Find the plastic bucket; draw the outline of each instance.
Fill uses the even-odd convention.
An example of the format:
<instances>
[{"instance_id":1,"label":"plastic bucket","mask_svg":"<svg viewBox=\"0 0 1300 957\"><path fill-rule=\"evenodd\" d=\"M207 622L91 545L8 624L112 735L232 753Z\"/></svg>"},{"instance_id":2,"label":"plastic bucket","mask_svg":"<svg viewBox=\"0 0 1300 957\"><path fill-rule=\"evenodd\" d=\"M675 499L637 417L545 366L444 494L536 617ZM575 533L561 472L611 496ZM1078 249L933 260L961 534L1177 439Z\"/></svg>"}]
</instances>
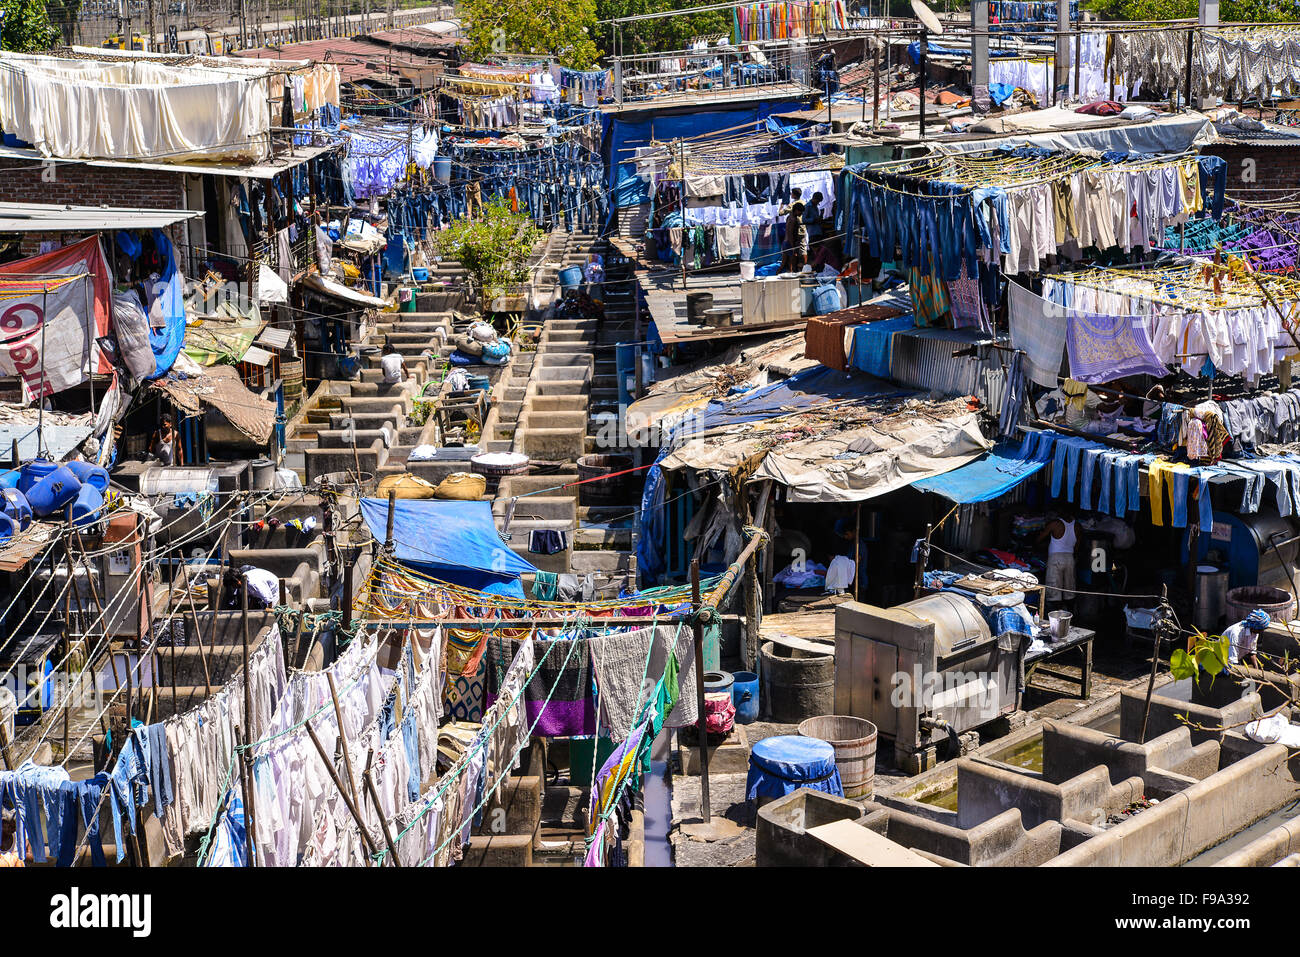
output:
<instances>
[{"instance_id":1,"label":"plastic bucket","mask_svg":"<svg viewBox=\"0 0 1300 957\"><path fill-rule=\"evenodd\" d=\"M733 674L732 698L736 711L736 722L742 724L752 723L758 719L759 711L759 679L757 674L749 672L737 672Z\"/></svg>"},{"instance_id":2,"label":"plastic bucket","mask_svg":"<svg viewBox=\"0 0 1300 957\"><path fill-rule=\"evenodd\" d=\"M872 722L856 717L836 715L827 715L807 719L798 725L800 735L825 741L834 747L836 765L840 774L846 798L861 799L870 797L873 793L877 729Z\"/></svg>"},{"instance_id":3,"label":"plastic bucket","mask_svg":"<svg viewBox=\"0 0 1300 957\"><path fill-rule=\"evenodd\" d=\"M65 467L58 467L32 486L26 497L36 517L45 517L55 513L75 500L81 489L81 483L73 473Z\"/></svg>"},{"instance_id":4,"label":"plastic bucket","mask_svg":"<svg viewBox=\"0 0 1300 957\"><path fill-rule=\"evenodd\" d=\"M72 519L74 525L83 526L91 524L98 520L104 504L103 496L99 489L90 484L83 484L72 507Z\"/></svg>"},{"instance_id":5,"label":"plastic bucket","mask_svg":"<svg viewBox=\"0 0 1300 957\"><path fill-rule=\"evenodd\" d=\"M825 284L819 286L813 291L812 302L813 313L820 316L834 313L841 308L838 289L832 284Z\"/></svg>"},{"instance_id":6,"label":"plastic bucket","mask_svg":"<svg viewBox=\"0 0 1300 957\"><path fill-rule=\"evenodd\" d=\"M743 261L739 263L740 277L742 281L754 280L756 267L754 262L750 261Z\"/></svg>"},{"instance_id":7,"label":"plastic bucket","mask_svg":"<svg viewBox=\"0 0 1300 957\"><path fill-rule=\"evenodd\" d=\"M25 530L30 524L32 517L32 511L26 497L15 488L6 488L0 491L0 512L9 516L13 520L20 530Z\"/></svg>"},{"instance_id":8,"label":"plastic bucket","mask_svg":"<svg viewBox=\"0 0 1300 957\"><path fill-rule=\"evenodd\" d=\"M413 267L412 272L413 279L417 282L422 283L429 281L429 270L424 267Z\"/></svg>"},{"instance_id":9,"label":"plastic bucket","mask_svg":"<svg viewBox=\"0 0 1300 957\"><path fill-rule=\"evenodd\" d=\"M559 275L559 279L561 287L566 290L572 290L578 288L582 281L582 271L580 267L576 266L569 266L560 271Z\"/></svg>"},{"instance_id":10,"label":"plastic bucket","mask_svg":"<svg viewBox=\"0 0 1300 957\"><path fill-rule=\"evenodd\" d=\"M17 525L9 515L4 513L0 513L0 543L7 541L18 533L19 529Z\"/></svg>"},{"instance_id":11,"label":"plastic bucket","mask_svg":"<svg viewBox=\"0 0 1300 957\"><path fill-rule=\"evenodd\" d=\"M26 495L35 485L45 477L55 471L58 467L55 463L41 459L37 459L22 466L17 484L17 489Z\"/></svg>"},{"instance_id":12,"label":"plastic bucket","mask_svg":"<svg viewBox=\"0 0 1300 957\"><path fill-rule=\"evenodd\" d=\"M83 485L90 484L102 493L108 489L109 481L109 474L104 468L93 463L82 461L70 461L65 466L81 481Z\"/></svg>"},{"instance_id":13,"label":"plastic bucket","mask_svg":"<svg viewBox=\"0 0 1300 957\"><path fill-rule=\"evenodd\" d=\"M445 184L449 183L451 175L451 158L448 156L435 156L433 163L433 168L435 179L440 183Z\"/></svg>"}]
</instances>

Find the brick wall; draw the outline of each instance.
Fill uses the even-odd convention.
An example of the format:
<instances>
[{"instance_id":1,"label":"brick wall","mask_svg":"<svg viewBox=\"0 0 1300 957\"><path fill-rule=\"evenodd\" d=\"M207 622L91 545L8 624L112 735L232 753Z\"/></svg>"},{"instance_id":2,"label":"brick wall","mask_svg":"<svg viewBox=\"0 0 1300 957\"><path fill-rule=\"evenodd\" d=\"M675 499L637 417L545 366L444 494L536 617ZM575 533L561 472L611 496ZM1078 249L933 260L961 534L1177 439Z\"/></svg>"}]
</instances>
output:
<instances>
[{"instance_id":1,"label":"brick wall","mask_svg":"<svg viewBox=\"0 0 1300 957\"><path fill-rule=\"evenodd\" d=\"M1218 144L1204 147L1203 154L1221 156L1227 163L1227 191L1229 195L1251 196L1253 188L1258 190L1258 199L1282 198L1286 191L1300 190L1300 145L1293 146L1238 145Z\"/></svg>"},{"instance_id":2,"label":"brick wall","mask_svg":"<svg viewBox=\"0 0 1300 957\"><path fill-rule=\"evenodd\" d=\"M50 171L28 160L0 159L0 201L6 202L170 209L184 209L184 173L176 172L59 163ZM42 239L58 239L63 242L81 238L80 234L63 236L28 234L21 244L22 255L36 254Z\"/></svg>"}]
</instances>

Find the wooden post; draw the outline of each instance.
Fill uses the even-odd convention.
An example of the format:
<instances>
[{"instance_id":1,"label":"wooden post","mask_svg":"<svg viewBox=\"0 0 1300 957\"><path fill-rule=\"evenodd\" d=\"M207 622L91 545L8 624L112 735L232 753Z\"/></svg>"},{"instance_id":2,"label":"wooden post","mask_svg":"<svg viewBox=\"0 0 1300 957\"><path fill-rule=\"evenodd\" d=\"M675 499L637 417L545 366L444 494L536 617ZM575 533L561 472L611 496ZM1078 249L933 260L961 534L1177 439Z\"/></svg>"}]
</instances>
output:
<instances>
[{"instance_id":1,"label":"wooden post","mask_svg":"<svg viewBox=\"0 0 1300 957\"><path fill-rule=\"evenodd\" d=\"M188 565L183 562L182 567L183 580L192 620L194 624L195 638L199 648L204 675L205 688L207 697L212 695L210 668L207 653L202 639L201 632L190 586L188 572Z\"/></svg>"},{"instance_id":2,"label":"wooden post","mask_svg":"<svg viewBox=\"0 0 1300 957\"><path fill-rule=\"evenodd\" d=\"M359 828L362 840L372 856L376 850L359 812L349 793L339 778L337 771L312 727L311 722L307 721L304 726L311 740L318 752L329 775L339 792L344 802ZM366 860L366 866L372 866L372 859L368 856Z\"/></svg>"},{"instance_id":3,"label":"wooden post","mask_svg":"<svg viewBox=\"0 0 1300 957\"><path fill-rule=\"evenodd\" d=\"M383 814L377 791L372 781L371 767L375 748L370 747L367 757L366 765L363 775L363 781L380 823L381 829L393 866L397 867L401 866L397 856L397 851L391 833L389 825Z\"/></svg>"},{"instance_id":4,"label":"wooden post","mask_svg":"<svg viewBox=\"0 0 1300 957\"><path fill-rule=\"evenodd\" d=\"M348 783L353 801L359 804L360 800L356 786L356 781L350 757L347 739L335 681L332 671L326 670L326 675L338 727L338 740L342 753Z\"/></svg>"},{"instance_id":5,"label":"wooden post","mask_svg":"<svg viewBox=\"0 0 1300 957\"><path fill-rule=\"evenodd\" d=\"M281 635L282 653L287 674L291 666L289 645L286 636ZM287 584L285 579L279 578L279 606L283 608L288 606L287 597Z\"/></svg>"},{"instance_id":6,"label":"wooden post","mask_svg":"<svg viewBox=\"0 0 1300 957\"><path fill-rule=\"evenodd\" d=\"M388 504L386 524L385 542L384 546L386 551L391 551L394 544L394 530L395 512L396 490L390 488L388 498Z\"/></svg>"},{"instance_id":7,"label":"wooden post","mask_svg":"<svg viewBox=\"0 0 1300 957\"><path fill-rule=\"evenodd\" d=\"M252 794L253 788L251 760L246 746L248 742L244 729L237 724L234 729L237 745L240 749L241 788L243 801L246 853L246 867L256 867L255 819L252 810ZM245 684L247 687L247 675L245 675Z\"/></svg>"},{"instance_id":8,"label":"wooden post","mask_svg":"<svg viewBox=\"0 0 1300 957\"><path fill-rule=\"evenodd\" d=\"M345 632L351 627L353 615L354 569L354 565L350 562L344 565L344 577L342 603L342 627Z\"/></svg>"},{"instance_id":9,"label":"wooden post","mask_svg":"<svg viewBox=\"0 0 1300 957\"><path fill-rule=\"evenodd\" d=\"M923 585L923 579L926 561L926 552L933 526L927 522L925 536L921 544L918 548L918 556L915 565L914 592L914 598L919 598Z\"/></svg>"},{"instance_id":10,"label":"wooden post","mask_svg":"<svg viewBox=\"0 0 1300 957\"><path fill-rule=\"evenodd\" d=\"M12 754L7 728L4 721L0 719L0 756L2 756L6 766L7 770L12 771L17 767Z\"/></svg>"},{"instance_id":11,"label":"wooden post","mask_svg":"<svg viewBox=\"0 0 1300 957\"><path fill-rule=\"evenodd\" d=\"M711 813L709 779L709 762L704 681L703 628L699 615L701 604L699 577L699 558L692 558L691 570L692 596L695 668L695 680L698 703L698 714L697 727L701 764L701 797L703 820L706 825L711 822Z\"/></svg>"},{"instance_id":12,"label":"wooden post","mask_svg":"<svg viewBox=\"0 0 1300 957\"><path fill-rule=\"evenodd\" d=\"M242 648L244 721L245 745L251 742L249 723L252 719L252 704L249 657L250 629L248 617L248 588L246 579L240 587L241 597ZM246 750L245 757L247 763L245 772L248 779L248 791L245 801L245 813L246 827L251 834L255 818L254 813L253 787L251 779L251 756ZM252 847L250 843L250 866L252 866ZM233 562L229 565L233 571Z\"/></svg>"},{"instance_id":13,"label":"wooden post","mask_svg":"<svg viewBox=\"0 0 1300 957\"><path fill-rule=\"evenodd\" d=\"M853 583L853 596L855 602L860 600L859 590L860 576L861 546L860 542L861 528L861 501L856 504L855 513L854 560L855 567Z\"/></svg>"}]
</instances>

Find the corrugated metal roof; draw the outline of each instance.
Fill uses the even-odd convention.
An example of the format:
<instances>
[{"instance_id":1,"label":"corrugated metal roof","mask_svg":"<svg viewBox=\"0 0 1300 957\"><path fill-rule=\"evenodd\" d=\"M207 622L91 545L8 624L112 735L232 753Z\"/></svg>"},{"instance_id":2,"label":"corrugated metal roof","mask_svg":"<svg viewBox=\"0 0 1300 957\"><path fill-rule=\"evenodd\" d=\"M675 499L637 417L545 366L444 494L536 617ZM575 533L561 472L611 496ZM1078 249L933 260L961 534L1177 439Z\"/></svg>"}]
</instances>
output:
<instances>
[{"instance_id":1,"label":"corrugated metal roof","mask_svg":"<svg viewBox=\"0 0 1300 957\"><path fill-rule=\"evenodd\" d=\"M989 336L976 330L916 329L894 335L890 365L890 377L898 383L945 396L975 395L986 401L992 398L995 392L1000 396L1000 386L988 380L1003 375L996 357L983 358L952 355L976 342L989 340Z\"/></svg>"},{"instance_id":2,"label":"corrugated metal roof","mask_svg":"<svg viewBox=\"0 0 1300 957\"><path fill-rule=\"evenodd\" d=\"M39 436L37 422L26 423L18 422L0 424L0 447L7 455L12 448L12 443L17 440L20 461L27 462L40 456L43 444L52 461L60 461L93 433L90 425L78 426L55 424L46 421L40 429Z\"/></svg>"},{"instance_id":3,"label":"corrugated metal roof","mask_svg":"<svg viewBox=\"0 0 1300 957\"><path fill-rule=\"evenodd\" d=\"M365 38L345 39L310 40L284 45L278 49L262 48L239 51L235 55L239 57L262 59L308 59L337 66L343 82L351 82L383 74L391 74L394 68L418 69L443 64L441 59L433 60L405 50L395 54L392 46Z\"/></svg>"},{"instance_id":4,"label":"corrugated metal roof","mask_svg":"<svg viewBox=\"0 0 1300 957\"><path fill-rule=\"evenodd\" d=\"M271 358L271 353L257 346L250 346L240 361L261 367L265 367L269 365Z\"/></svg>"},{"instance_id":5,"label":"corrugated metal roof","mask_svg":"<svg viewBox=\"0 0 1300 957\"><path fill-rule=\"evenodd\" d=\"M80 164L89 166L126 169L143 169L179 173L190 173L268 179L340 147L342 140L313 146L295 146L290 154L282 154L272 159L245 165L209 165L197 163L154 163L108 159L80 158L54 158L58 165ZM24 159L39 163L47 159L37 149L0 146L0 159Z\"/></svg>"},{"instance_id":6,"label":"corrugated metal roof","mask_svg":"<svg viewBox=\"0 0 1300 957\"><path fill-rule=\"evenodd\" d=\"M132 208L97 206L54 205L0 202L0 233L31 232L93 231L111 229L140 229L161 228L186 220L203 216L203 211Z\"/></svg>"},{"instance_id":7,"label":"corrugated metal roof","mask_svg":"<svg viewBox=\"0 0 1300 957\"><path fill-rule=\"evenodd\" d=\"M286 348L290 342L292 334L291 330L267 326L256 341L258 345L269 348L280 349Z\"/></svg>"}]
</instances>

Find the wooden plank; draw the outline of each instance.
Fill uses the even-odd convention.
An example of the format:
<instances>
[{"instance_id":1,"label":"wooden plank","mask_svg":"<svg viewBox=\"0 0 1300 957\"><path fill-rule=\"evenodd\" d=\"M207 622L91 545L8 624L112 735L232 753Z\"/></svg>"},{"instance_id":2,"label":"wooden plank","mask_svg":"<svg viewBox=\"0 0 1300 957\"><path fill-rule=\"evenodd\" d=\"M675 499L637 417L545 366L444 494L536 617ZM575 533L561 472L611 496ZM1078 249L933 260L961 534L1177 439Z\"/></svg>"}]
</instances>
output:
<instances>
[{"instance_id":1,"label":"wooden plank","mask_svg":"<svg viewBox=\"0 0 1300 957\"><path fill-rule=\"evenodd\" d=\"M779 633L762 633L761 638L766 641L770 641L788 648L820 655L826 655L833 656L835 649L833 644L808 640Z\"/></svg>"},{"instance_id":2,"label":"wooden plank","mask_svg":"<svg viewBox=\"0 0 1300 957\"><path fill-rule=\"evenodd\" d=\"M824 844L869 867L939 867L940 865L915 853L911 850L847 819L843 819L808 829L806 833Z\"/></svg>"},{"instance_id":3,"label":"wooden plank","mask_svg":"<svg viewBox=\"0 0 1300 957\"><path fill-rule=\"evenodd\" d=\"M771 635L782 635L829 643L834 643L835 625L835 608L824 608L814 611L786 612L769 614L764 616L761 623L761 632L765 637Z\"/></svg>"}]
</instances>

